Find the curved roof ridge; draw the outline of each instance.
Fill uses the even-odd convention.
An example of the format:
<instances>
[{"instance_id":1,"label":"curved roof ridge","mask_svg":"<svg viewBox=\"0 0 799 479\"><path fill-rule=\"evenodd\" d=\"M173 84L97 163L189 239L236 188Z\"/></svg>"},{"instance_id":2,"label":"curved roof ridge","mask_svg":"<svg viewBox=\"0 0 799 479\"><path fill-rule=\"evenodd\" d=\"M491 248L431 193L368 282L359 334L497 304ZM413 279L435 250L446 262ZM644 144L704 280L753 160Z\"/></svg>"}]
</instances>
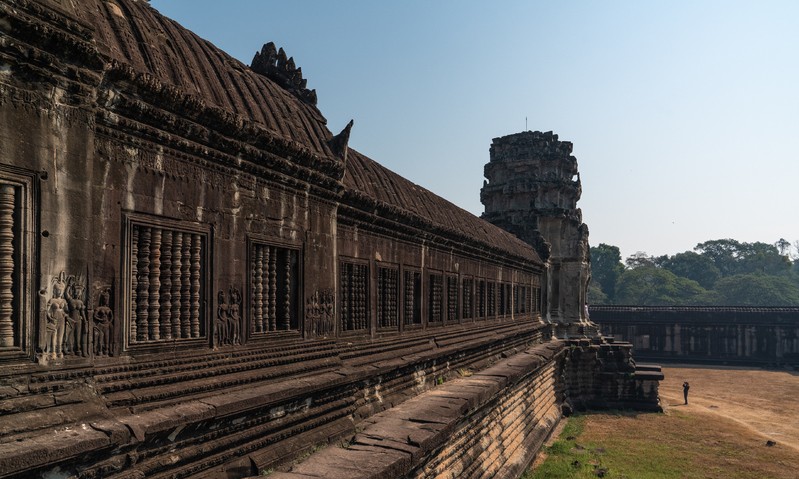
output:
<instances>
[{"instance_id":1,"label":"curved roof ridge","mask_svg":"<svg viewBox=\"0 0 799 479\"><path fill-rule=\"evenodd\" d=\"M346 171L343 182L347 189L354 190L379 202L395 206L423 219L429 223L440 225L447 229L456 231L483 244L499 248L507 252L538 263L542 262L534 248L511 233L488 222L389 169L365 155L350 148L347 157ZM401 194L412 190L416 190L414 194Z\"/></svg>"},{"instance_id":2,"label":"curved roof ridge","mask_svg":"<svg viewBox=\"0 0 799 479\"><path fill-rule=\"evenodd\" d=\"M63 11L68 7L77 20L93 29L95 44L102 55L111 60L130 65L136 72L148 74L162 83L176 88L187 94L198 97L208 104L225 110L262 125L283 138L301 143L318 155L334 156L327 143L333 135L326 127L327 121L315 105L305 101L270 78L256 72L211 43L160 13L147 2L123 0L82 0L69 7L54 4L53 0L43 0L56 10ZM251 89L254 84L261 95L254 95Z\"/></svg>"}]
</instances>

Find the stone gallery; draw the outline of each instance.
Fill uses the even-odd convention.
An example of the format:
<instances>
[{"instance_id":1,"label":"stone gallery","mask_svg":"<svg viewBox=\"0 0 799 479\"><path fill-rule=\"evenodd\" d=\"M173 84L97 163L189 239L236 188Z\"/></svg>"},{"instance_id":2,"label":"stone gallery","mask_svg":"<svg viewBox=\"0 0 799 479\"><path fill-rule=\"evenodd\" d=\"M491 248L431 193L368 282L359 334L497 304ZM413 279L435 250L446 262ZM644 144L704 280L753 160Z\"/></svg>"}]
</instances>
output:
<instances>
[{"instance_id":1,"label":"stone gallery","mask_svg":"<svg viewBox=\"0 0 799 479\"><path fill-rule=\"evenodd\" d=\"M799 307L727 306L633 306L603 305L589 308L591 316L600 324L603 333L627 340L634 345L637 357L658 361L750 365L773 367L793 367L799 370Z\"/></svg>"},{"instance_id":2,"label":"stone gallery","mask_svg":"<svg viewBox=\"0 0 799 479\"><path fill-rule=\"evenodd\" d=\"M0 477L159 478L237 478L266 473L279 478L517 477L564 414L576 408L613 406L658 409L659 368L635 366L629 344L608 342L585 315L585 293L590 277L587 230L579 212L580 179L570 145L551 133L525 132L493 140L481 197L486 209L482 220L394 173L347 145L353 122L331 133L300 70L284 52L268 42L246 66L138 0L0 0L0 451Z\"/></svg>"}]
</instances>

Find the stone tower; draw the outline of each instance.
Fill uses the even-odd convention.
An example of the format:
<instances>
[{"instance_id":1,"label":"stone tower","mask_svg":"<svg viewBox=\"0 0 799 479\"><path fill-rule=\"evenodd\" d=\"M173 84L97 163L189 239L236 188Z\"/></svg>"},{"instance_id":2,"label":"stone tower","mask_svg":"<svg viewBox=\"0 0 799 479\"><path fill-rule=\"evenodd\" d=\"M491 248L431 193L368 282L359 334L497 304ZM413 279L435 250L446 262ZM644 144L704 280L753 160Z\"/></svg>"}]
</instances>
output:
<instances>
[{"instance_id":1,"label":"stone tower","mask_svg":"<svg viewBox=\"0 0 799 479\"><path fill-rule=\"evenodd\" d=\"M590 262L588 250L588 228L582 221L581 210L576 206L581 194L581 185L576 158L572 154L572 143L558 140L558 136L550 132L527 131L494 139L490 149L490 162L485 165L484 174L487 179L481 191L481 201L485 208L484 219L513 233L536 248L543 259L549 261L545 292L546 317L555 327L558 337L594 335L597 328L587 319L586 304L586 292L590 277Z\"/></svg>"}]
</instances>

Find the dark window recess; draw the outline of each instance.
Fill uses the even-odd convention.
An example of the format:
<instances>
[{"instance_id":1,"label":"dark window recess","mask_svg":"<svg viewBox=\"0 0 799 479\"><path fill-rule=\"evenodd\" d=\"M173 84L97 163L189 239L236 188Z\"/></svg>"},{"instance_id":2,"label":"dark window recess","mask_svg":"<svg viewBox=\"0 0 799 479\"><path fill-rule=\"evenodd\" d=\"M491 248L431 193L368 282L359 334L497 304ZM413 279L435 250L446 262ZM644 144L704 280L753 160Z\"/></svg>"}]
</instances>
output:
<instances>
[{"instance_id":1,"label":"dark window recess","mask_svg":"<svg viewBox=\"0 0 799 479\"><path fill-rule=\"evenodd\" d=\"M483 280L479 280L477 284L477 291L476 295L477 305L477 316L481 318L486 317L486 282Z\"/></svg>"},{"instance_id":2,"label":"dark window recess","mask_svg":"<svg viewBox=\"0 0 799 479\"><path fill-rule=\"evenodd\" d=\"M487 298L488 310L487 314L490 318L496 315L496 283L490 282L489 281L487 291Z\"/></svg>"},{"instance_id":3,"label":"dark window recess","mask_svg":"<svg viewBox=\"0 0 799 479\"><path fill-rule=\"evenodd\" d=\"M443 319L443 313L442 309L443 303L443 276L439 274L431 274L429 277L428 314L428 323L441 323Z\"/></svg>"},{"instance_id":4,"label":"dark window recess","mask_svg":"<svg viewBox=\"0 0 799 479\"><path fill-rule=\"evenodd\" d=\"M341 332L367 329L369 324L369 316L368 299L369 295L368 278L368 265L340 262L340 278L339 287L341 295L340 307L341 313Z\"/></svg>"},{"instance_id":5,"label":"dark window recess","mask_svg":"<svg viewBox=\"0 0 799 479\"><path fill-rule=\"evenodd\" d=\"M509 316L512 312L512 286L506 283L505 288L504 314Z\"/></svg>"},{"instance_id":6,"label":"dark window recess","mask_svg":"<svg viewBox=\"0 0 799 479\"><path fill-rule=\"evenodd\" d=\"M506 294L505 289L503 284L499 284L499 293L498 310L498 314L500 315L504 315L505 313L505 308Z\"/></svg>"},{"instance_id":7,"label":"dark window recess","mask_svg":"<svg viewBox=\"0 0 799 479\"><path fill-rule=\"evenodd\" d=\"M474 286L474 279L463 279L463 308L462 317L465 319L470 319L474 317L474 294L473 290Z\"/></svg>"},{"instance_id":8,"label":"dark window recess","mask_svg":"<svg viewBox=\"0 0 799 479\"><path fill-rule=\"evenodd\" d=\"M416 325L422 323L421 310L421 273L410 271L404 271L404 325Z\"/></svg>"},{"instance_id":9,"label":"dark window recess","mask_svg":"<svg viewBox=\"0 0 799 479\"><path fill-rule=\"evenodd\" d=\"M525 286L521 286L519 293L520 297L519 302L519 306L520 308L519 313L524 314L528 312L528 297L527 299L528 293L528 288Z\"/></svg>"},{"instance_id":10,"label":"dark window recess","mask_svg":"<svg viewBox=\"0 0 799 479\"><path fill-rule=\"evenodd\" d=\"M458 278L454 276L449 276L447 279L447 321L458 321L458 301L459 297L458 290Z\"/></svg>"},{"instance_id":11,"label":"dark window recess","mask_svg":"<svg viewBox=\"0 0 799 479\"><path fill-rule=\"evenodd\" d=\"M255 244L252 249L250 264L251 284L250 291L252 314L250 320L250 330L254 333L283 330L298 330L298 297L299 283L298 279L299 259L299 252L292 249L262 244Z\"/></svg>"},{"instance_id":12,"label":"dark window recess","mask_svg":"<svg viewBox=\"0 0 799 479\"><path fill-rule=\"evenodd\" d=\"M399 277L397 269L378 267L377 290L377 308L378 326L382 328L393 328L398 326L398 281Z\"/></svg>"}]
</instances>

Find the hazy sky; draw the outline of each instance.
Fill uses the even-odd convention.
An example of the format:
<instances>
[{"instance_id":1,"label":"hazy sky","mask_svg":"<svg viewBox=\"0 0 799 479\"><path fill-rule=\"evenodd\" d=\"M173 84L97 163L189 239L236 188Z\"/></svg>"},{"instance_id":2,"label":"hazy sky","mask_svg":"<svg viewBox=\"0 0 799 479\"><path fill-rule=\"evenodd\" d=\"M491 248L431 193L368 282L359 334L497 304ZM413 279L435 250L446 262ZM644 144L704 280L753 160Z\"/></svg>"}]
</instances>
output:
<instances>
[{"instance_id":1,"label":"hazy sky","mask_svg":"<svg viewBox=\"0 0 799 479\"><path fill-rule=\"evenodd\" d=\"M526 129L550 131L573 143L583 182L581 206L592 244L607 243L619 246L624 257L641 250L653 254L672 254L693 248L700 241L730 237L743 241L799 240L799 222L796 213L799 195L799 2L674 1L664 2L619 1L569 2L497 1L253 0L152 0L154 7L247 64L264 43L272 41L292 56L319 97L318 105L334 134L355 119L350 145L395 171L479 216L483 209L478 197L491 139Z\"/></svg>"}]
</instances>

